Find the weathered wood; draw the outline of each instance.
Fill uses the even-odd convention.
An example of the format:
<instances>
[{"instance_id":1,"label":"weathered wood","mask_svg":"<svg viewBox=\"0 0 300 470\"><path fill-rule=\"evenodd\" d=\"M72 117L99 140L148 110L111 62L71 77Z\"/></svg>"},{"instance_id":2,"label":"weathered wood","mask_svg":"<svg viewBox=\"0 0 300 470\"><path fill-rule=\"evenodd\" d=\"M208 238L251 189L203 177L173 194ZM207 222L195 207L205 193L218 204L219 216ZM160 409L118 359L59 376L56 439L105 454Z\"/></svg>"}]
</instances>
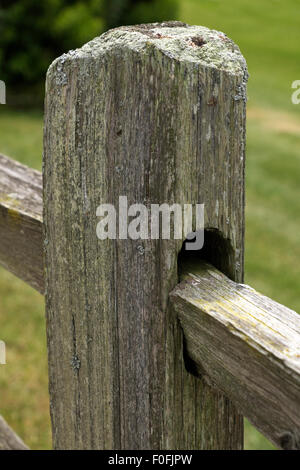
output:
<instances>
[{"instance_id":1,"label":"weathered wood","mask_svg":"<svg viewBox=\"0 0 300 470\"><path fill-rule=\"evenodd\" d=\"M300 315L257 292L249 286L233 282L211 265L195 261L184 266L184 281L179 284L171 294L172 304L183 328L188 356L194 361L194 371L211 385L215 386L229 397L250 421L278 447L290 449L300 449Z\"/></svg>"},{"instance_id":2,"label":"weathered wood","mask_svg":"<svg viewBox=\"0 0 300 470\"><path fill-rule=\"evenodd\" d=\"M20 437L11 429L3 418L4 417L0 416L0 450L29 450L29 449L24 443Z\"/></svg>"},{"instance_id":3,"label":"weathered wood","mask_svg":"<svg viewBox=\"0 0 300 470\"><path fill-rule=\"evenodd\" d=\"M42 245L43 241L42 228L42 176L40 172L31 169L5 156L0 155L0 262L4 267L42 293L44 292L43 269L43 254Z\"/></svg>"},{"instance_id":4,"label":"weathered wood","mask_svg":"<svg viewBox=\"0 0 300 470\"><path fill-rule=\"evenodd\" d=\"M47 73L44 151L44 185L46 253L46 299L51 407L54 448L133 449L226 449L241 448L243 431L242 418L229 401L186 370L183 358L182 330L168 307L168 294L178 282L177 259L183 240L97 240L96 235L96 207L104 202L118 205L120 195L128 196L128 204L205 203L205 224L217 244L207 250L230 276L240 282L243 271L245 106L246 64L236 45L220 32L176 22L119 28L108 32L79 49L66 54L54 61ZM226 241L227 250L221 251L222 241Z\"/></svg>"}]
</instances>

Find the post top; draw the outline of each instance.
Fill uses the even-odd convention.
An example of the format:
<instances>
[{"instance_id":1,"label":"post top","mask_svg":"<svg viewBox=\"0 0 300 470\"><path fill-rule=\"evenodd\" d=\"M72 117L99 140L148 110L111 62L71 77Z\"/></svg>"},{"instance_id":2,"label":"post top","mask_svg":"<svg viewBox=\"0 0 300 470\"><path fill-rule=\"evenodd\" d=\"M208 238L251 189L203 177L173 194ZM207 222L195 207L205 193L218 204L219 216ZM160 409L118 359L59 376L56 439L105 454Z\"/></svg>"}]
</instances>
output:
<instances>
[{"instance_id":1,"label":"post top","mask_svg":"<svg viewBox=\"0 0 300 470\"><path fill-rule=\"evenodd\" d=\"M124 26L110 30L89 42L79 49L72 50L58 58L54 63L58 61L62 63L69 59L77 59L87 57L99 57L110 50L128 48L139 52L148 51L151 45L159 50L165 55L178 61L193 63L227 72L231 74L247 76L247 69L246 62L237 45L222 32L214 30L201 26L191 26L181 22L175 21L170 22L154 23L129 26Z\"/></svg>"}]
</instances>

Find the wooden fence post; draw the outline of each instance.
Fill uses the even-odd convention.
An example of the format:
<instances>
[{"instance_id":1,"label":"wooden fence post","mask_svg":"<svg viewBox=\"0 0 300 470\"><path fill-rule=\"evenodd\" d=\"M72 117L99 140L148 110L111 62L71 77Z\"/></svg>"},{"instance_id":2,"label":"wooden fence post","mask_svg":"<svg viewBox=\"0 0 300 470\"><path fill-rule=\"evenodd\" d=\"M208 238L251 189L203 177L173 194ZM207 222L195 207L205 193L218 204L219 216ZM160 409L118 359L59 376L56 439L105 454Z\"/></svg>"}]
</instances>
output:
<instances>
[{"instance_id":1,"label":"wooden fence post","mask_svg":"<svg viewBox=\"0 0 300 470\"><path fill-rule=\"evenodd\" d=\"M225 397L205 384L185 369L182 333L174 314L168 307L168 294L178 282L177 259L183 240L98 239L96 209L100 204L109 203L119 207L119 196L127 196L128 204L205 203L205 226L209 231L210 256L218 257L222 270L241 283L243 272L245 100L247 74L245 62L237 46L222 33L202 27L173 22L160 24L123 27L108 32L75 51L71 51L54 61L48 71L46 90L44 155L44 198L47 326L51 408L54 449L238 449L242 447L242 417ZM224 249L218 242L219 233L231 249Z\"/></svg>"}]
</instances>

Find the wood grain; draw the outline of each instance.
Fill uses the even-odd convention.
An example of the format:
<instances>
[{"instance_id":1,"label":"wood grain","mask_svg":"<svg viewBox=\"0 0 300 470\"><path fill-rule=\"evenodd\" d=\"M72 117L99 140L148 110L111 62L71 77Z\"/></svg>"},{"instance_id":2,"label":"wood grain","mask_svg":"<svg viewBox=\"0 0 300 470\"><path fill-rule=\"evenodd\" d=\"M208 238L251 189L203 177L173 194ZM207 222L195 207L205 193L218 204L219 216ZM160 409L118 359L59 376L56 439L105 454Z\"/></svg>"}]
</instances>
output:
<instances>
[{"instance_id":1,"label":"wood grain","mask_svg":"<svg viewBox=\"0 0 300 470\"><path fill-rule=\"evenodd\" d=\"M19 436L17 436L15 432L11 429L2 416L0 416L0 450L29 450L29 449L24 443Z\"/></svg>"},{"instance_id":2,"label":"wood grain","mask_svg":"<svg viewBox=\"0 0 300 470\"><path fill-rule=\"evenodd\" d=\"M68 53L55 60L47 73L44 151L44 177L47 329L48 341L51 407L54 448L95 449L231 449L242 447L243 435L242 417L221 393L212 391L207 385L185 369L182 332L168 305L168 294L178 283L177 258L184 240L98 240L96 236L96 207L103 202L117 206L120 194L128 196L128 204L205 203L206 227L228 242L230 250L219 253L219 262L233 279L241 282L243 273L245 106L246 64L236 45L223 34L206 28L174 22L121 28L108 32L77 50ZM218 251L216 246L209 251Z\"/></svg>"},{"instance_id":3,"label":"wood grain","mask_svg":"<svg viewBox=\"0 0 300 470\"><path fill-rule=\"evenodd\" d=\"M43 237L42 232L43 226L42 177L41 173L31 169L5 156L0 154L0 263L7 269L33 287L41 293L44 293L43 256Z\"/></svg>"},{"instance_id":4,"label":"wood grain","mask_svg":"<svg viewBox=\"0 0 300 470\"><path fill-rule=\"evenodd\" d=\"M300 315L264 296L248 286L233 282L211 265L197 262L185 264L182 281L171 294L172 305L179 318L184 334L188 356L194 363L194 372L206 380L208 384L225 393L251 422L277 446L286 449L300 449Z\"/></svg>"}]
</instances>

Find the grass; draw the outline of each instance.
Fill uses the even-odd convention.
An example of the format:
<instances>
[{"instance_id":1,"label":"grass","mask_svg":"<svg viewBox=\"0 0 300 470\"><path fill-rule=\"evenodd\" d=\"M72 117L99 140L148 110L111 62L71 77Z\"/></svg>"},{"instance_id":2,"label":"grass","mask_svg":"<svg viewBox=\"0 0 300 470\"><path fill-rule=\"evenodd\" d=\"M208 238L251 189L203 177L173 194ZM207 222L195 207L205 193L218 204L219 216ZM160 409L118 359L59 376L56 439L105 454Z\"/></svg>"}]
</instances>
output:
<instances>
[{"instance_id":1,"label":"grass","mask_svg":"<svg viewBox=\"0 0 300 470\"><path fill-rule=\"evenodd\" d=\"M275 0L226 0L183 0L179 19L194 24L202 24L225 32L239 44L247 60L250 69L247 144L246 269L246 282L267 295L295 310L300 312L299 282L300 274L300 251L299 234L300 192L299 188L300 174L300 106L291 105L291 82L300 78L299 59L300 30L298 24L300 6L298 0L286 0L282 2ZM51 448L48 405L46 347L43 298L27 286L0 268L0 335L7 345L7 365L0 368L1 405L0 412L33 449ZM13 110L6 106L0 106L0 151L37 169L41 169L42 141L42 114L38 112L25 112ZM272 445L246 421L246 449L273 449Z\"/></svg>"},{"instance_id":2,"label":"grass","mask_svg":"<svg viewBox=\"0 0 300 470\"><path fill-rule=\"evenodd\" d=\"M24 112L15 110L7 106L1 106L0 111L0 150L2 154L5 154L33 168L41 170L42 162L42 144L43 126L42 122L43 116L41 111L28 111Z\"/></svg>"},{"instance_id":3,"label":"grass","mask_svg":"<svg viewBox=\"0 0 300 470\"><path fill-rule=\"evenodd\" d=\"M0 324L1 338L5 339L7 354L7 366L1 366L0 377L1 401L0 412L31 448L38 449L45 449L50 447L51 438L50 433L49 404L47 378L47 359L44 314L44 302L42 296L35 292L21 281L16 279L2 268L0 274Z\"/></svg>"}]
</instances>

